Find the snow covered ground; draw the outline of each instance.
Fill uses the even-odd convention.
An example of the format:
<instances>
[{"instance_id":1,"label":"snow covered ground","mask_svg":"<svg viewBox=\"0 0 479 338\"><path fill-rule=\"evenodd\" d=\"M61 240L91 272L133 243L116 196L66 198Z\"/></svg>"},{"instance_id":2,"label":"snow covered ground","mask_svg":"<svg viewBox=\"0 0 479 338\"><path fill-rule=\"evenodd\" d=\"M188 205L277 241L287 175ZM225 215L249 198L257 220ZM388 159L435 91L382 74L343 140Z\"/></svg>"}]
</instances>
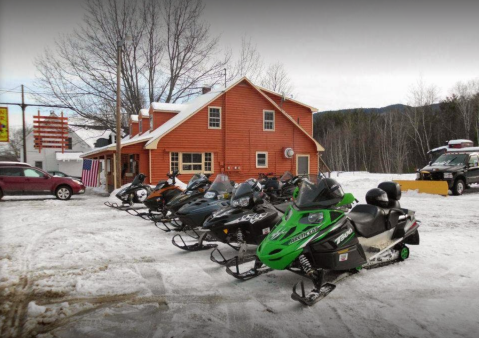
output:
<instances>
[{"instance_id":1,"label":"snow covered ground","mask_svg":"<svg viewBox=\"0 0 479 338\"><path fill-rule=\"evenodd\" d=\"M245 282L238 281L225 273L224 269L209 260L209 251L190 253L181 251L171 244L172 233L163 233L149 222L102 205L108 198L91 194L76 196L67 203L51 198L6 197L0 203L0 315L1 336L82 337L385 337L477 337L479 325L479 244L479 187L475 187L460 197L439 197L411 192L404 194L401 202L404 207L415 210L420 221L421 246L411 246L411 256L407 261L381 268L361 272L339 284L334 292L313 307L305 307L290 299L291 288L300 277L289 272L273 272ZM366 191L384 180L393 178L414 179L409 175L391 175L341 173L337 179L346 192L351 192L363 203ZM226 253L233 254L232 250L220 244Z\"/></svg>"}]
</instances>

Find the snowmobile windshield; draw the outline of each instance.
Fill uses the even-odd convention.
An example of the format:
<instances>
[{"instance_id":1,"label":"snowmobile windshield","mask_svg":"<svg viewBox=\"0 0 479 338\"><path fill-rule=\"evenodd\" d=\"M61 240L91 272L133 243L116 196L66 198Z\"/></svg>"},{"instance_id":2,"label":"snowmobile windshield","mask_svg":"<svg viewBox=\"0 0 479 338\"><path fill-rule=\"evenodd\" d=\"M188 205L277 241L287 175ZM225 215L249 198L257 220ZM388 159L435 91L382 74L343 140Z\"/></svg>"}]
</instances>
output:
<instances>
[{"instance_id":1,"label":"snowmobile windshield","mask_svg":"<svg viewBox=\"0 0 479 338\"><path fill-rule=\"evenodd\" d=\"M134 179L132 183L130 184L133 186L141 185L144 181L145 176L143 175L137 175Z\"/></svg>"},{"instance_id":2,"label":"snowmobile windshield","mask_svg":"<svg viewBox=\"0 0 479 338\"><path fill-rule=\"evenodd\" d=\"M310 175L304 178L299 189L299 193L294 203L300 209L309 209L330 207L337 204L342 200L344 193L341 186L336 182L334 180L312 175Z\"/></svg>"},{"instance_id":3,"label":"snowmobile windshield","mask_svg":"<svg viewBox=\"0 0 479 338\"><path fill-rule=\"evenodd\" d=\"M195 186L197 182L203 178L203 176L199 174L195 174L190 180L187 185L187 190L189 190Z\"/></svg>"},{"instance_id":4,"label":"snowmobile windshield","mask_svg":"<svg viewBox=\"0 0 479 338\"><path fill-rule=\"evenodd\" d=\"M293 175L290 173L292 172L286 171L282 176L280 179L280 181L284 183L289 181L293 179Z\"/></svg>"},{"instance_id":5,"label":"snowmobile windshield","mask_svg":"<svg viewBox=\"0 0 479 338\"><path fill-rule=\"evenodd\" d=\"M209 189L208 192L215 192L219 194L219 195L223 194L228 193L230 194L233 190L233 187L230 180L228 176L224 174L219 174L217 176L212 184Z\"/></svg>"},{"instance_id":6,"label":"snowmobile windshield","mask_svg":"<svg viewBox=\"0 0 479 338\"><path fill-rule=\"evenodd\" d=\"M233 196L232 195L232 200L234 200L243 197L248 196L253 194L253 190L252 185L248 182L243 182L245 183L241 183L237 188Z\"/></svg>"},{"instance_id":7,"label":"snowmobile windshield","mask_svg":"<svg viewBox=\"0 0 479 338\"><path fill-rule=\"evenodd\" d=\"M437 158L437 160L432 163L432 166L454 166L464 164L466 163L467 154L443 154Z\"/></svg>"}]
</instances>

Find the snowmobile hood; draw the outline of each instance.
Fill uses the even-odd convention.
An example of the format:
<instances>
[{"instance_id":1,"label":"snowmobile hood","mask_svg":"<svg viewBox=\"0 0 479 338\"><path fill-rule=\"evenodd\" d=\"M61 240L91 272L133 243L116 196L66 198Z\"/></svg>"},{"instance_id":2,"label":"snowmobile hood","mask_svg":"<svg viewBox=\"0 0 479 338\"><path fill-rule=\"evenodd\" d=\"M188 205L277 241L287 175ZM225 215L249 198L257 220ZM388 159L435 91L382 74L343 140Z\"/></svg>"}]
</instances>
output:
<instances>
[{"instance_id":1,"label":"snowmobile hood","mask_svg":"<svg viewBox=\"0 0 479 338\"><path fill-rule=\"evenodd\" d=\"M189 215L207 213L211 213L222 208L229 206L229 201L225 200L199 198L186 204L179 209L177 213L179 215Z\"/></svg>"},{"instance_id":2,"label":"snowmobile hood","mask_svg":"<svg viewBox=\"0 0 479 338\"><path fill-rule=\"evenodd\" d=\"M257 252L258 258L266 265L273 269L282 270L287 268L303 251L303 250L309 243L313 243L323 238L340 226L346 219L344 212L337 210L331 210L327 209L306 211L291 207L284 215L281 221L269 234L258 247Z\"/></svg>"}]
</instances>

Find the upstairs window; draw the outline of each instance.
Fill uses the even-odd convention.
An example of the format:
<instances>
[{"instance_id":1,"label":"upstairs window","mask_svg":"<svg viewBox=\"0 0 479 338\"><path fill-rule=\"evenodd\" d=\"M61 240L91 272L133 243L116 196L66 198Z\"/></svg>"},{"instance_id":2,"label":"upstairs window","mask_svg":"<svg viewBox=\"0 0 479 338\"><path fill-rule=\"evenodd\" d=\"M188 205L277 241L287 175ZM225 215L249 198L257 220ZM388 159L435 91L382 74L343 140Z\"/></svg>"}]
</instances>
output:
<instances>
[{"instance_id":1,"label":"upstairs window","mask_svg":"<svg viewBox=\"0 0 479 338\"><path fill-rule=\"evenodd\" d=\"M266 152L256 152L256 168L267 168L268 166L268 153Z\"/></svg>"},{"instance_id":2,"label":"upstairs window","mask_svg":"<svg viewBox=\"0 0 479 338\"><path fill-rule=\"evenodd\" d=\"M154 124L153 123L153 115L152 113L149 117L150 129L151 132L153 129Z\"/></svg>"},{"instance_id":3,"label":"upstairs window","mask_svg":"<svg viewBox=\"0 0 479 338\"><path fill-rule=\"evenodd\" d=\"M221 108L219 107L209 107L208 112L208 128L211 129L221 129Z\"/></svg>"},{"instance_id":4,"label":"upstairs window","mask_svg":"<svg viewBox=\"0 0 479 338\"><path fill-rule=\"evenodd\" d=\"M71 150L72 150L73 143L72 141L72 137L68 137L67 140L66 145L66 149Z\"/></svg>"},{"instance_id":5,"label":"upstairs window","mask_svg":"<svg viewBox=\"0 0 479 338\"><path fill-rule=\"evenodd\" d=\"M263 111L264 117L264 130L270 131L274 131L275 129L275 112L273 111L265 111L267 110Z\"/></svg>"},{"instance_id":6,"label":"upstairs window","mask_svg":"<svg viewBox=\"0 0 479 338\"><path fill-rule=\"evenodd\" d=\"M143 133L142 132L142 128L143 122L141 118L139 121L139 134Z\"/></svg>"}]
</instances>

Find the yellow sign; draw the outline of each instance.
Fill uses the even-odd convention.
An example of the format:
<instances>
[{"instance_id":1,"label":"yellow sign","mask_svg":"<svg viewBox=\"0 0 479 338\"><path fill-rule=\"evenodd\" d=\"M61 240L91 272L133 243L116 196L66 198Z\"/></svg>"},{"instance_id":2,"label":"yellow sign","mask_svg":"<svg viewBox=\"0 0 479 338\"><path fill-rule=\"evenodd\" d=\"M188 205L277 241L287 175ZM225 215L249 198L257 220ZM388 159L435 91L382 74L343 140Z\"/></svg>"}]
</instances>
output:
<instances>
[{"instance_id":1,"label":"yellow sign","mask_svg":"<svg viewBox=\"0 0 479 338\"><path fill-rule=\"evenodd\" d=\"M8 108L6 107L0 107L0 142L9 142L9 133L8 114Z\"/></svg>"}]
</instances>

